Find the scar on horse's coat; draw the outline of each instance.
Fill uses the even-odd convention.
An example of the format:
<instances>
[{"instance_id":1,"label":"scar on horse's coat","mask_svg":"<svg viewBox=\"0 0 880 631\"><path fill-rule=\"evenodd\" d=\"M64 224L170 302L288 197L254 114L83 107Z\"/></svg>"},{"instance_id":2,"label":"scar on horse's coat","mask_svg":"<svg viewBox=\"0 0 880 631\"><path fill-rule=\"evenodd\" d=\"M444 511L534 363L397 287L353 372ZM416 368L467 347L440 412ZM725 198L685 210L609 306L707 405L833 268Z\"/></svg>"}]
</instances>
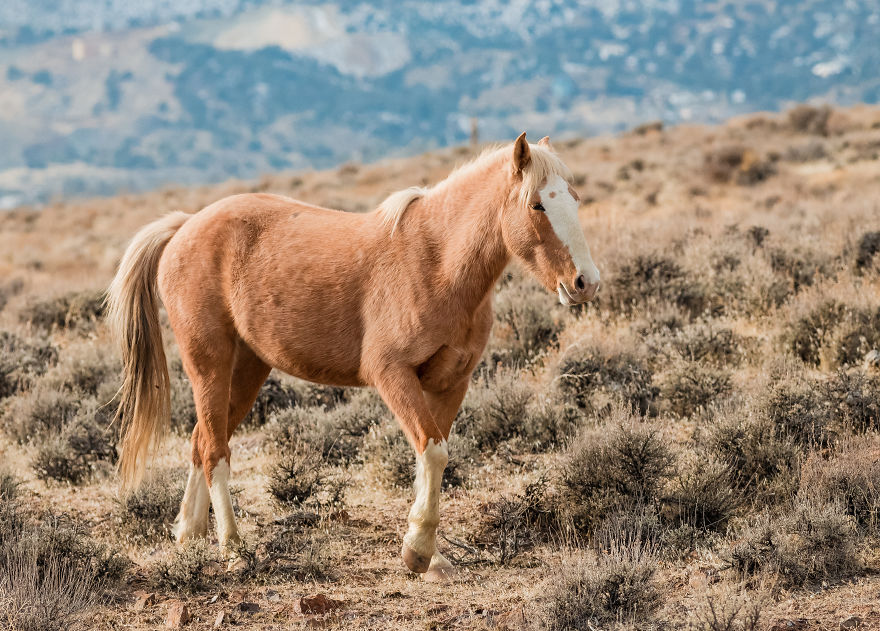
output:
<instances>
[{"instance_id":1,"label":"scar on horse's coat","mask_svg":"<svg viewBox=\"0 0 880 631\"><path fill-rule=\"evenodd\" d=\"M158 312L162 300L193 390L198 419L192 435L191 467L175 531L179 542L207 535L209 505L213 505L219 542L230 553L239 539L228 488L231 459L229 438L250 409L272 367L319 384L375 387L395 416L416 454L415 498L401 552L408 568L434 579L449 578L453 567L436 549L441 476L448 460L447 437L490 333L493 285L513 256L566 306L590 300L599 288L599 276L578 219L578 199L570 183L571 173L546 138L531 146L523 134L511 145L493 148L431 188L411 188L390 195L373 213L356 214L324 209L281 196L252 193L225 198L194 214L172 213L141 229L127 249L108 292L108 320L122 349L124 371L118 413L122 435L119 471L124 489L136 486L170 422L170 386Z\"/></svg>"}]
</instances>

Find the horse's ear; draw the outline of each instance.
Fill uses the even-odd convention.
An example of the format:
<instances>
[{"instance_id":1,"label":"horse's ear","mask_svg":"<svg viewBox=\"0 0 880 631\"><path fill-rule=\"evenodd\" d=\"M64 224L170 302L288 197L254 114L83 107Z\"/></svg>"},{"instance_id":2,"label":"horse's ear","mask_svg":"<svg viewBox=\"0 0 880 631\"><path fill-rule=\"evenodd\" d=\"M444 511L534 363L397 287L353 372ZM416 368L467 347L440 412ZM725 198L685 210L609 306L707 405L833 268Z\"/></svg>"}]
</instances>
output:
<instances>
[{"instance_id":1,"label":"horse's ear","mask_svg":"<svg viewBox=\"0 0 880 631\"><path fill-rule=\"evenodd\" d=\"M546 148L551 151L555 151L553 147L550 142L549 136L545 136L537 143L538 145Z\"/></svg>"},{"instance_id":2,"label":"horse's ear","mask_svg":"<svg viewBox=\"0 0 880 631\"><path fill-rule=\"evenodd\" d=\"M515 172L522 172L529 163L531 159L529 144L526 139L526 132L523 132L516 140L514 144L513 157L513 164Z\"/></svg>"}]
</instances>

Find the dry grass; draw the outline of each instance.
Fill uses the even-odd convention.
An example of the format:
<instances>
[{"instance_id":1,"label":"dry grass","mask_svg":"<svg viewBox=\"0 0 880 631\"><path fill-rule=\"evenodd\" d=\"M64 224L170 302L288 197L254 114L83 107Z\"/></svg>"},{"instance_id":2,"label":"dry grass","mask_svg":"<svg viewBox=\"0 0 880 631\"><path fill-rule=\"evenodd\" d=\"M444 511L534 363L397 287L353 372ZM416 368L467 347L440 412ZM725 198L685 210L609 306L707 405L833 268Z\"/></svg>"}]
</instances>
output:
<instances>
[{"instance_id":1,"label":"dry grass","mask_svg":"<svg viewBox=\"0 0 880 631\"><path fill-rule=\"evenodd\" d=\"M0 451L11 474L0 473L0 543L11 569L0 578L0 613L6 626L27 628L153 628L165 618L165 598L185 598L202 627L223 611L243 630L306 624L290 603L316 590L346 602L341 612L320 622L329 628L523 628L522 621L549 628L689 628L709 631L766 628L804 612L815 628L837 628L856 593L865 620L878 588L880 376L863 360L880 345L880 130L878 109L801 107L779 116L759 115L715 127L647 128L623 135L556 144L577 176L583 224L604 282L597 303L568 310L514 267L498 283L493 336L454 429L443 501L440 549L463 569L460 581L438 589L406 573L397 555L411 496L412 452L383 403L371 392L313 386L274 373L232 446L236 510L245 539L239 566L227 572L211 545L176 551L167 533L176 510L195 412L188 383L168 330L174 429L156 464L156 483L128 499L114 496L115 435L107 429L119 376L97 299L135 229L169 210L193 212L224 195L256 190L288 194L315 204L371 209L392 190L441 179L472 150L455 149L338 171L272 175L246 182L15 210L0 217ZM137 588L157 591L161 603L134 614L127 606ZM75 567L88 594L68 583ZM242 601L260 603L256 613L241 608ZM36 574L32 555L39 552L43 571ZM125 571L118 545L133 564Z\"/></svg>"}]
</instances>

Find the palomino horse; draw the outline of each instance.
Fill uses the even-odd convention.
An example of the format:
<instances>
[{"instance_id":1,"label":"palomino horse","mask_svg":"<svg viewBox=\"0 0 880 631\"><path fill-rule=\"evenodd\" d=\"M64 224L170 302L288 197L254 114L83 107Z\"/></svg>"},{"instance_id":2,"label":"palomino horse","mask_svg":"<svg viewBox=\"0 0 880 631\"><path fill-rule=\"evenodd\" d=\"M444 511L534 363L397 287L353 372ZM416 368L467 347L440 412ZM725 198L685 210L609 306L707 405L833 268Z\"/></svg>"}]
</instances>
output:
<instances>
[{"instance_id":1,"label":"palomino horse","mask_svg":"<svg viewBox=\"0 0 880 631\"><path fill-rule=\"evenodd\" d=\"M248 194L227 197L194 214L172 213L140 230L127 249L108 294L108 319L123 348L124 372L119 411L122 435L120 469L123 486L130 489L141 480L148 457L170 422L169 382L158 311L161 296L193 389L198 420L192 436L192 463L175 533L180 542L207 534L209 503L214 507L219 544L230 553L239 539L228 488L230 472L230 437L249 410L272 367L313 382L347 386L374 386L399 422L416 454L415 499L401 550L409 569L435 579L451 575L451 565L435 548L441 477L448 460L447 437L491 330L493 285L513 255L567 306L591 299L598 290L599 277L578 219L578 197L568 182L572 175L545 138L531 146L522 134L513 144L487 152L430 189L409 189L392 194L374 213L357 214L324 209L276 195Z\"/></svg>"}]
</instances>

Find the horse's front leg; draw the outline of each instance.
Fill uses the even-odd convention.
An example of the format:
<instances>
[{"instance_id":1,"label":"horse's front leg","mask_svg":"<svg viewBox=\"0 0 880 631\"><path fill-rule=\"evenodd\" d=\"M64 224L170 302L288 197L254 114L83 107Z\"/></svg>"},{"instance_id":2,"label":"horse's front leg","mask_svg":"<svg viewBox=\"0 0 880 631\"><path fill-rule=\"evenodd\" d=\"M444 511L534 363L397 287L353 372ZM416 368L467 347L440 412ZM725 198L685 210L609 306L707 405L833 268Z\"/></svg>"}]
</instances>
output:
<instances>
[{"instance_id":1,"label":"horse's front leg","mask_svg":"<svg viewBox=\"0 0 880 631\"><path fill-rule=\"evenodd\" d=\"M409 513L409 526L403 542L402 555L407 567L414 572L429 574L426 578L440 578L448 574L452 565L436 551L436 532L439 522L439 499L443 472L448 461L447 441L452 422L467 386L466 380L455 388L453 393L424 393L416 373L411 367L387 368L374 382L380 394L396 417L416 453L415 501Z\"/></svg>"}]
</instances>

